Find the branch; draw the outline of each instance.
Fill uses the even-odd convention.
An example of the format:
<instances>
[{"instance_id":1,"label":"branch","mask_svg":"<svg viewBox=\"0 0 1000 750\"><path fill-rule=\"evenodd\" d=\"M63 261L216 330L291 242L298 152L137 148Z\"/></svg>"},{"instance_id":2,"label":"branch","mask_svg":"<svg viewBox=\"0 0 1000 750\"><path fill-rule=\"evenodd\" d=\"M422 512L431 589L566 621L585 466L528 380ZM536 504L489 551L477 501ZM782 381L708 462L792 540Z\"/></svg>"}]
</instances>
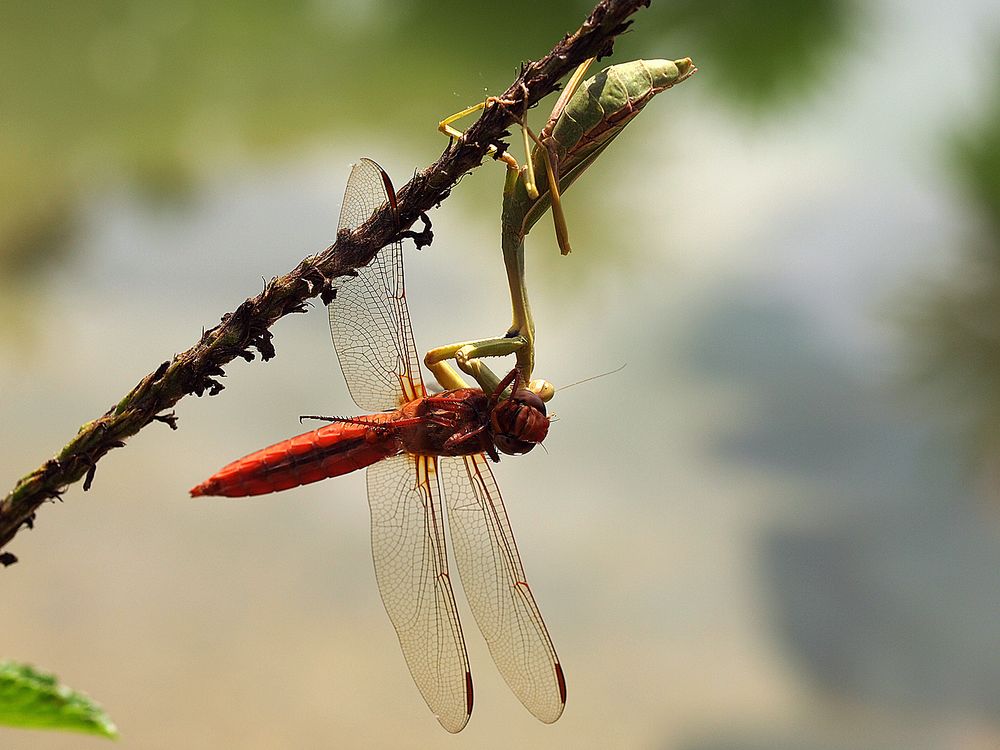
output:
<instances>
[{"instance_id":1,"label":"branch","mask_svg":"<svg viewBox=\"0 0 1000 750\"><path fill-rule=\"evenodd\" d=\"M557 89L559 81L587 58L609 56L615 37L630 25L629 17L650 0L601 0L576 32L563 38L543 59L523 65L521 74L502 96L513 103L512 107L488 107L480 118L432 164L398 190L397 216L386 206L353 232L341 232L333 246L300 262L294 270L267 283L261 293L245 301L204 334L194 346L157 367L101 417L83 425L76 436L58 454L21 479L0 504L0 550L11 541L20 528L33 526L36 511L45 500L58 499L69 485L85 477L84 490L89 489L98 461L112 449L125 446L123 441L153 421L161 421L176 429L176 417L167 411L187 394L215 395L224 389L218 378L224 375L223 367L237 357L253 360L256 352L265 361L275 356L269 329L281 316L304 311L307 299L319 295L327 302L332 292L331 280L351 275L371 261L380 249L404 233L420 216L444 200L463 175L480 165L491 145L498 144L514 121L508 113L523 111ZM13 564L17 558L8 552L0 554L1 565Z\"/></svg>"}]
</instances>

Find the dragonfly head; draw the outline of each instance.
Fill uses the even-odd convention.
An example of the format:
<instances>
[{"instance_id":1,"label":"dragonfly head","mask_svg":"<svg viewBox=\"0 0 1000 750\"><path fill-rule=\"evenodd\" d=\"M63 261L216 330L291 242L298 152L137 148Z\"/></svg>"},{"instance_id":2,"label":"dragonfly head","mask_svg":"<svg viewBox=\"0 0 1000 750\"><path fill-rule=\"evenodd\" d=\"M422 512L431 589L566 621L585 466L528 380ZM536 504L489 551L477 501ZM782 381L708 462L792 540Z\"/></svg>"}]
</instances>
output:
<instances>
[{"instance_id":1,"label":"dragonfly head","mask_svg":"<svg viewBox=\"0 0 1000 750\"><path fill-rule=\"evenodd\" d=\"M550 420L546 413L545 404L537 394L529 390L522 388L514 391L510 397L499 402L493 410L491 418L495 444L500 451L509 455L516 455L529 452L536 444L542 442L547 434Z\"/></svg>"}]
</instances>

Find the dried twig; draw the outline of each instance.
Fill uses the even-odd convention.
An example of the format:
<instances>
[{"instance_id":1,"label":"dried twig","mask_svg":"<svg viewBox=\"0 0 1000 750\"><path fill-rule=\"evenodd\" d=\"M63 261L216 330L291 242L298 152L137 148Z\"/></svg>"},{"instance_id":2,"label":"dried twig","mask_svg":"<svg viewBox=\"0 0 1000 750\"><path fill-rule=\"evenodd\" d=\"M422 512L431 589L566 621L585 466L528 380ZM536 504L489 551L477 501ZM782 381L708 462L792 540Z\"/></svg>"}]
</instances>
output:
<instances>
[{"instance_id":1,"label":"dried twig","mask_svg":"<svg viewBox=\"0 0 1000 750\"><path fill-rule=\"evenodd\" d=\"M54 457L21 479L0 504L0 550L24 527L32 528L36 510L47 500L59 498L68 486L86 476L85 489L89 489L99 459L153 421L161 421L176 429L176 417L167 411L186 395L215 395L224 389L218 378L224 375L223 367L238 356L250 361L258 355L265 361L275 356L269 327L284 315L305 311L306 300L318 295L328 301L334 279L351 275L370 261L380 248L407 231L420 216L445 199L462 175L479 166L491 145L500 142L514 121L508 112L521 112L555 90L560 80L587 58L608 56L616 36L628 28L630 16L650 0L601 0L577 32L566 36L543 59L527 64L502 97L513 104L506 108L490 107L435 163L418 173L398 191L397 215L384 208L352 233L342 232L331 247L300 262L294 270L267 283L262 292L223 316L220 323L204 333L193 347L158 366L100 418L84 424L75 437ZM17 558L5 552L0 564L11 564ZM426 239L429 231L404 235Z\"/></svg>"}]
</instances>

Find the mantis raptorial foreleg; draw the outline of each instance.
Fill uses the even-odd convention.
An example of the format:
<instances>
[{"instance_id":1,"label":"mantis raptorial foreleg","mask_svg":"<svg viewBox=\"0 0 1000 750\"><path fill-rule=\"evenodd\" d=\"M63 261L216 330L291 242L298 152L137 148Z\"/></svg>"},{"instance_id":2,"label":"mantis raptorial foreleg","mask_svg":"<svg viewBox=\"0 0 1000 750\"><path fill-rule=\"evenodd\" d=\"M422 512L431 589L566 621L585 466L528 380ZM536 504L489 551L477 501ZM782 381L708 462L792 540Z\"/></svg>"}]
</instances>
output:
<instances>
[{"instance_id":1,"label":"mantis raptorial foreleg","mask_svg":"<svg viewBox=\"0 0 1000 750\"><path fill-rule=\"evenodd\" d=\"M483 357L504 356L515 353L526 345L523 339L494 338L475 341L464 342L438 347L429 351L425 356L424 363L432 372L440 384L447 389L465 386L451 384L462 380L460 375L448 364L448 360L454 359L459 368L474 379L485 392L495 389L500 380L481 360Z\"/></svg>"},{"instance_id":2,"label":"mantis raptorial foreleg","mask_svg":"<svg viewBox=\"0 0 1000 750\"><path fill-rule=\"evenodd\" d=\"M459 343L438 347L427 352L423 361L434 375L440 385L446 389L452 389L466 387L466 382L447 361L454 359L460 370L473 378L483 391L494 392L502 381L482 360L486 357L496 357L522 353L528 349L528 341L520 336L487 339ZM543 401L550 400L555 390L545 381L530 381L524 386L539 395ZM523 375L525 369L518 364L515 369Z\"/></svg>"}]
</instances>

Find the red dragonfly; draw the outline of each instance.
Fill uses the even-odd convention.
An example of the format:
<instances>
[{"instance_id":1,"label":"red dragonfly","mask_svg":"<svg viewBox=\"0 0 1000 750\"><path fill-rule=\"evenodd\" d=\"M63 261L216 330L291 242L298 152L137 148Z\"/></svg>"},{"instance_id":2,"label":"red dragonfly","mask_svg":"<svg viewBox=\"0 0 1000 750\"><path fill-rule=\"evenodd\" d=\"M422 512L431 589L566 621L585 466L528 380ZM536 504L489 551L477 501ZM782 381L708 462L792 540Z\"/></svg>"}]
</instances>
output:
<instances>
[{"instance_id":1,"label":"red dragonfly","mask_svg":"<svg viewBox=\"0 0 1000 750\"><path fill-rule=\"evenodd\" d=\"M448 568L442 500L446 498L451 543L468 601L496 665L513 692L533 715L547 724L556 721L563 711L567 692L562 668L526 579L504 506L487 458L526 452L546 436L549 424L541 398L521 386L516 369L490 394L478 388L461 388L428 395L423 382L405 298L401 241L383 247L372 263L342 283L328 309L333 340L352 398L361 409L378 413L355 418L324 418L332 423L251 454L232 463L191 490L191 495L249 496L278 491L367 467L373 555L379 589L414 681L444 729L457 733L465 727L473 707L473 683ZM350 173L339 228L352 230L365 222L379 205L396 203L389 176L374 162L364 158Z\"/></svg>"}]
</instances>

